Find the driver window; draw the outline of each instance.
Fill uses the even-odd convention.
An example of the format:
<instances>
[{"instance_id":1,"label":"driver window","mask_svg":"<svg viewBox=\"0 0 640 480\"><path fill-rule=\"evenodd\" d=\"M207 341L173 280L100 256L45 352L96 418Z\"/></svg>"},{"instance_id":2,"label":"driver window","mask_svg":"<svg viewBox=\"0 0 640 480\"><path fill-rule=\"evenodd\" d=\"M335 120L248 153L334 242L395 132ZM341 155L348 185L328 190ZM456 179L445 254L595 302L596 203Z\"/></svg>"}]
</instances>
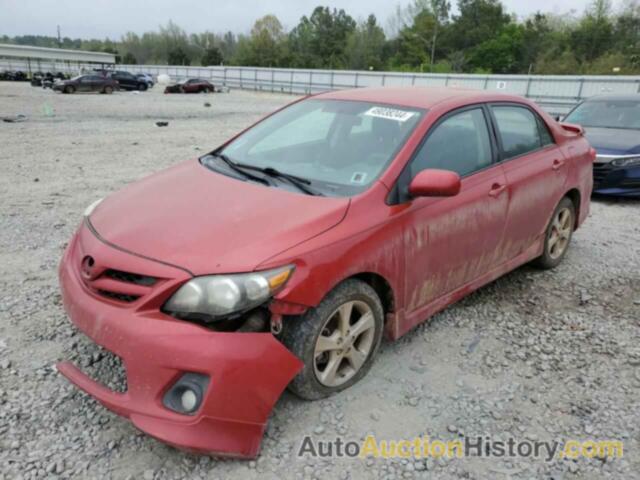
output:
<instances>
[{"instance_id":1,"label":"driver window","mask_svg":"<svg viewBox=\"0 0 640 480\"><path fill-rule=\"evenodd\" d=\"M488 166L492 163L492 154L489 131L482 108L477 108L452 115L431 130L425 142L421 147L410 165L411 178L424 169L440 169L454 171L462 177L471 174Z\"/></svg>"}]
</instances>

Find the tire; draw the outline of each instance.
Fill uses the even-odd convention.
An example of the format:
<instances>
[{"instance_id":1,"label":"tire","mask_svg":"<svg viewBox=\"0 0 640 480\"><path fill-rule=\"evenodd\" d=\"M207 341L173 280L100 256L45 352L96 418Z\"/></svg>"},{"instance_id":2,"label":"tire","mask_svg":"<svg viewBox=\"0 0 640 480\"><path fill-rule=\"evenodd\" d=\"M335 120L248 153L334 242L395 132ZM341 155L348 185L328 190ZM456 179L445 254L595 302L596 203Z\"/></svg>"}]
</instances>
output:
<instances>
[{"instance_id":1,"label":"tire","mask_svg":"<svg viewBox=\"0 0 640 480\"><path fill-rule=\"evenodd\" d=\"M75 88L73 86L69 85L66 85L64 89L64 93L71 94L73 94L75 92Z\"/></svg>"},{"instance_id":2,"label":"tire","mask_svg":"<svg viewBox=\"0 0 640 480\"><path fill-rule=\"evenodd\" d=\"M372 287L362 281L351 279L343 282L328 294L316 308L311 309L302 316L287 319L283 333L283 343L305 364L302 370L292 381L288 387L295 395L307 400L314 400L324 398L347 388L359 381L370 370L381 341L384 322L384 312L380 299ZM360 332L355 334L350 330L362 320ZM319 341L321 335L325 340Z\"/></svg>"},{"instance_id":3,"label":"tire","mask_svg":"<svg viewBox=\"0 0 640 480\"><path fill-rule=\"evenodd\" d=\"M567 252L571 241L576 219L576 212L574 204L570 198L564 197L559 203L554 212L550 220L545 233L544 249L542 255L531 263L541 269L550 269L554 268L561 263Z\"/></svg>"},{"instance_id":4,"label":"tire","mask_svg":"<svg viewBox=\"0 0 640 480\"><path fill-rule=\"evenodd\" d=\"M108 94L112 94L113 92L113 87L109 86L105 86L103 92L103 93Z\"/></svg>"},{"instance_id":5,"label":"tire","mask_svg":"<svg viewBox=\"0 0 640 480\"><path fill-rule=\"evenodd\" d=\"M147 84L145 83L140 83L138 86L138 90L142 91L146 91L147 89Z\"/></svg>"}]
</instances>

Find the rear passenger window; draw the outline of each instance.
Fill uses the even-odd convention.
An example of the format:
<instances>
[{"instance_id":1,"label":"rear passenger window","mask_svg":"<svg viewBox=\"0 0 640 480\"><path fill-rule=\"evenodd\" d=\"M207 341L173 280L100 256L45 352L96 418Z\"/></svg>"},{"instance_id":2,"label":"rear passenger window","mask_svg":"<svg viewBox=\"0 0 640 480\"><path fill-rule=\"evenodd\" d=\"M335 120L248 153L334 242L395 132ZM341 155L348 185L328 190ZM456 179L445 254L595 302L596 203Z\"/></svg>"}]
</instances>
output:
<instances>
[{"instance_id":1,"label":"rear passenger window","mask_svg":"<svg viewBox=\"0 0 640 480\"><path fill-rule=\"evenodd\" d=\"M501 140L504 153L507 158L511 158L525 154L538 149L543 145L537 118L529 109L523 107L507 106L493 106L492 108L497 124Z\"/></svg>"},{"instance_id":2,"label":"rear passenger window","mask_svg":"<svg viewBox=\"0 0 640 480\"><path fill-rule=\"evenodd\" d=\"M478 108L452 115L437 126L432 131L414 159L410 166L412 179L418 173L425 169L440 169L453 171L462 176L468 175L492 164L492 155L489 132L482 109Z\"/></svg>"}]
</instances>

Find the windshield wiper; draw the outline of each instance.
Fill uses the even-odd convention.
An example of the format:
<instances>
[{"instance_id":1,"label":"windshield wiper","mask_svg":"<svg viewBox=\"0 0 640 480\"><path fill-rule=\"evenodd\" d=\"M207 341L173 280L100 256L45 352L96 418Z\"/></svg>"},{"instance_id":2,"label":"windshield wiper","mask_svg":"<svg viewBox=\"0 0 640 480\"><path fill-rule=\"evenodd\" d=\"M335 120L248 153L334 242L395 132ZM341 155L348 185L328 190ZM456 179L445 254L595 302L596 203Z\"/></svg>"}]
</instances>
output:
<instances>
[{"instance_id":1,"label":"windshield wiper","mask_svg":"<svg viewBox=\"0 0 640 480\"><path fill-rule=\"evenodd\" d=\"M319 196L323 196L322 193L308 186L311 185L311 181L305 178L282 172L272 167L259 167L246 164L238 163L237 166L246 169L259 171L271 177L281 178L287 180L301 191L309 195Z\"/></svg>"},{"instance_id":2,"label":"windshield wiper","mask_svg":"<svg viewBox=\"0 0 640 480\"><path fill-rule=\"evenodd\" d=\"M246 178L262 183L266 185L271 185L264 177L260 177L252 174L246 171L243 166L234 162L230 160L228 156L222 153L218 152L212 152L211 155L222 160L228 167L244 176Z\"/></svg>"}]
</instances>

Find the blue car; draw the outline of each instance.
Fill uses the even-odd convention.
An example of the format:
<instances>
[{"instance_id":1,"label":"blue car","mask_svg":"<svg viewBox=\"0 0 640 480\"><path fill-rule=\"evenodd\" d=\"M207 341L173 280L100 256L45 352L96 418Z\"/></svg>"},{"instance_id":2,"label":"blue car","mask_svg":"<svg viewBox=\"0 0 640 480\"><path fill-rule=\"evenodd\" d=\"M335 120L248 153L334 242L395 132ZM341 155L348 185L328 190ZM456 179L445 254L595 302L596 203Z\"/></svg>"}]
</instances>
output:
<instances>
[{"instance_id":1,"label":"blue car","mask_svg":"<svg viewBox=\"0 0 640 480\"><path fill-rule=\"evenodd\" d=\"M634 95L617 95L597 96L586 100L573 109L565 118L563 122L578 124L584 128L587 138L598 154L594 166L594 193L605 195L640 197L640 94Z\"/></svg>"}]
</instances>

